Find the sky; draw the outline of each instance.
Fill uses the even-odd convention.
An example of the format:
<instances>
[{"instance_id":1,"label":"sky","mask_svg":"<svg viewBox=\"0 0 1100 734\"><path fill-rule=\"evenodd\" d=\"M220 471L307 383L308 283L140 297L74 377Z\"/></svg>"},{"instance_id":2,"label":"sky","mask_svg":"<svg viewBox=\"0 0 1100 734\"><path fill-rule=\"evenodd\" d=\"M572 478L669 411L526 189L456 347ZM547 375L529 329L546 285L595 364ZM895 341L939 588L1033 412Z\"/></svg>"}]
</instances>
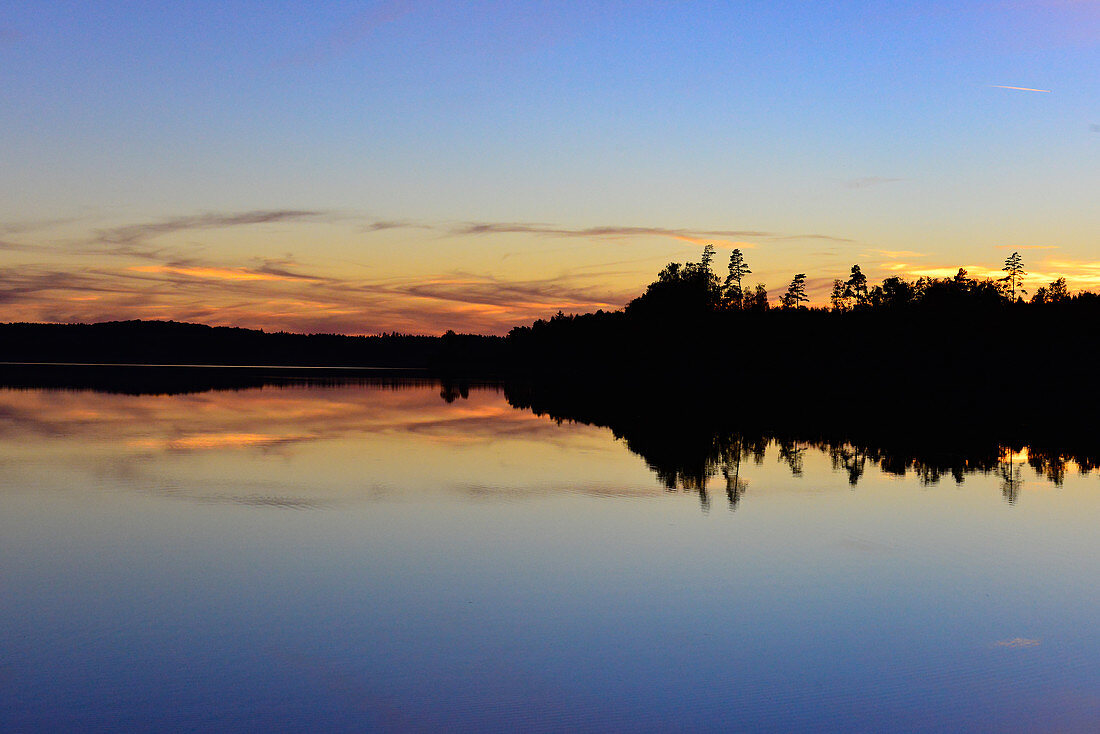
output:
<instances>
[{"instance_id":1,"label":"sky","mask_svg":"<svg viewBox=\"0 0 1100 734\"><path fill-rule=\"evenodd\" d=\"M797 271L807 273L814 302L825 304L831 282L858 263L869 277L948 275L965 266L972 276L996 276L1011 251L1023 254L1029 290L1062 276L1073 290L1100 290L1100 2L1080 0L753 2L437 2L394 0L327 2L0 2L0 322L165 319L303 332L499 332L552 314L621 308L669 262L697 261L703 244L714 243L719 273L736 246L775 299Z\"/></svg>"}]
</instances>

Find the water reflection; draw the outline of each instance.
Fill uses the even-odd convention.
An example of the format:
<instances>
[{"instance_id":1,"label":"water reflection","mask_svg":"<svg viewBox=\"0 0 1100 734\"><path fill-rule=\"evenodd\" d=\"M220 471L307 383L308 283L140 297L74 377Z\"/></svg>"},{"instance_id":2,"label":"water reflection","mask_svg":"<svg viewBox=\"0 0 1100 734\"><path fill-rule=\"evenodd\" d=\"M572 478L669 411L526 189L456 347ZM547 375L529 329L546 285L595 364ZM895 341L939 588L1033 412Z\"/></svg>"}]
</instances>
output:
<instances>
[{"instance_id":1,"label":"water reflection","mask_svg":"<svg viewBox=\"0 0 1100 734\"><path fill-rule=\"evenodd\" d=\"M793 477L802 477L808 451L828 456L833 471L845 474L851 487L857 487L870 467L891 477L915 476L922 486L934 485L948 478L961 485L968 475L995 475L1000 479L1003 498L1014 505L1026 480L1025 466L1036 479L1061 487L1068 471L1089 474L1100 465L1100 447L1075 442L1070 445L1049 442L1039 433L1031 443L1001 443L994 432L951 432L947 427L925 427L906 416L874 431L837 430L836 436L799 428L761 427L759 417L725 414L719 406L698 407L698 401L686 400L677 403L633 401L620 395L555 389L527 384L505 386L505 395L512 406L557 420L608 427L631 451L641 456L667 490L696 493L703 509L709 509L715 485L724 490L730 509L736 509L749 485L742 468L746 461L760 467L771 448ZM1080 437L1087 441L1090 434L1084 431Z\"/></svg>"},{"instance_id":2,"label":"water reflection","mask_svg":"<svg viewBox=\"0 0 1100 734\"><path fill-rule=\"evenodd\" d=\"M118 391L118 384L81 383L48 389L0 388L0 485L11 487L39 480L46 469L70 486L114 486L182 501L307 509L402 496L412 487L418 492L447 492L490 501L564 493L627 497L654 492L641 463L610 441L603 428L577 426L567 431L553 421L511 407L501 398L501 386L404 377L338 379L327 377L321 380L263 380L259 386L235 389L201 389L208 382L174 383L175 392Z\"/></svg>"},{"instance_id":3,"label":"water reflection","mask_svg":"<svg viewBox=\"0 0 1100 734\"><path fill-rule=\"evenodd\" d=\"M353 371L318 374L305 370L169 368L72 368L41 369L37 378L25 369L0 371L0 382L16 386L0 391L0 441L69 437L91 444L107 442L124 450L113 463L117 471L133 473L143 460L171 454L256 450L275 455L301 445L389 435L457 446L513 439L568 449L577 436L558 429L563 422L608 430L647 465L663 488L696 495L704 511L711 508L715 493L733 511L751 490L754 475L770 456L794 478L804 478L808 456L822 457L856 489L871 470L892 478L914 477L923 487L950 480L960 485L970 475L996 476L1004 499L1014 505L1029 479L1060 488L1068 473L1090 474L1100 463L1100 451L1038 440L1025 444L1002 443L990 434L918 431L910 423L874 433L874 441L852 430L831 435L820 430L793 429L728 415L692 399L671 403L580 389L559 390L519 383L502 384L425 378L396 373L367 377ZM241 496L242 501L311 507L318 499L255 493ZM616 494L633 491L607 483L590 491ZM476 481L468 485L473 493L487 491ZM36 380L50 389L33 389Z\"/></svg>"},{"instance_id":4,"label":"water reflection","mask_svg":"<svg viewBox=\"0 0 1100 734\"><path fill-rule=\"evenodd\" d=\"M1093 469L1087 452L979 441L915 440L778 428L635 401L616 406L584 394L549 398L518 387L420 380L407 383L353 379L297 384L274 379L241 389L173 392L0 389L0 731L119 730L156 727L198 730L702 730L791 731L1088 730L1100 714L1095 698L1100 657L1094 627L1100 560L1095 532L1100 496L1073 474ZM958 480L972 492L919 491ZM701 686L698 681L741 681L735 686Z\"/></svg>"}]
</instances>

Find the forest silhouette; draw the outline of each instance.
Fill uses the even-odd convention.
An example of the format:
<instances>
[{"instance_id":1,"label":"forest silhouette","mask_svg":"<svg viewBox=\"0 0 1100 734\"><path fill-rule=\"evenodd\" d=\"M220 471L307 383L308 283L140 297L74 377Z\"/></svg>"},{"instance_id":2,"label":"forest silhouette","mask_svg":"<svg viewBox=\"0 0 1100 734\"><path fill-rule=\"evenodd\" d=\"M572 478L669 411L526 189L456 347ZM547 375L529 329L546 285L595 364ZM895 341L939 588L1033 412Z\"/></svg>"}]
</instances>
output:
<instances>
[{"instance_id":1,"label":"forest silhouette","mask_svg":"<svg viewBox=\"0 0 1100 734\"><path fill-rule=\"evenodd\" d=\"M695 422L694 410L726 416L765 415L786 425L870 426L877 425L992 432L1007 441L1026 431L1062 441L1090 431L1098 402L1094 372L1100 356L1100 295L1088 292L1070 293L1062 278L1026 294L1024 264L1018 252L1006 258L1001 279L976 279L960 269L954 277L906 279L894 276L872 285L856 264L846 279L835 279L828 306L807 307L807 274L797 272L774 305L764 284L748 282L753 270L740 250L734 250L721 278L716 271L714 246L706 245L698 262L669 263L639 296L619 310L556 316L513 328L506 337L448 333L440 337L394 334L365 337L292 334L171 322L130 321L93 324L0 324L0 362L196 365L289 365L337 368L368 367L419 369L433 375L529 383L546 393L570 393L658 412L676 409ZM8 366L0 379L28 381L27 367Z\"/></svg>"},{"instance_id":2,"label":"forest silhouette","mask_svg":"<svg viewBox=\"0 0 1100 734\"><path fill-rule=\"evenodd\" d=\"M707 246L699 263L669 263L643 293L619 311L557 316L511 330L507 342L512 374L541 383L566 384L595 396L624 391L643 404L666 400L684 407L707 405L709 411L727 415L757 411L794 424L804 420L837 425L909 425L943 431L943 426L1010 433L1025 430L1069 436L1092 427L1092 413L1097 407L1095 369L1100 353L1100 296L1089 292L1070 294L1062 278L1040 289L1024 301L1022 260L1016 252L1006 260L1004 279L973 279L961 268L953 278L888 278L873 287L856 264L847 280L835 280L830 307L805 307L805 273L796 273L777 306L770 305L764 285L746 286L745 277L751 272L741 252L734 250L724 281L713 270L713 248Z\"/></svg>"}]
</instances>

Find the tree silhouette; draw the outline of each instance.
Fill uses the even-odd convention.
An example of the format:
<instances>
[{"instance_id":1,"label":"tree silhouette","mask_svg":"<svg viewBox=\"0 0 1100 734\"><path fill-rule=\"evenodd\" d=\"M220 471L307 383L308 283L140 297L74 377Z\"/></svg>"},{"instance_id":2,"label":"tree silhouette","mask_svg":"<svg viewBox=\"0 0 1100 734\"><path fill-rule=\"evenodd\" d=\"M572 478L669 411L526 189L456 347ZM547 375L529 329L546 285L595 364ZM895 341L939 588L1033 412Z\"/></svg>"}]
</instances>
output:
<instances>
[{"instance_id":1,"label":"tree silhouette","mask_svg":"<svg viewBox=\"0 0 1100 734\"><path fill-rule=\"evenodd\" d=\"M701 259L700 267L701 271L708 274L711 273L711 265L716 250L712 244L706 244L704 248Z\"/></svg>"},{"instance_id":2,"label":"tree silhouette","mask_svg":"<svg viewBox=\"0 0 1100 734\"><path fill-rule=\"evenodd\" d=\"M753 293L747 300L747 304L753 311L765 311L769 309L768 291L765 284L759 283L755 285Z\"/></svg>"},{"instance_id":3,"label":"tree silhouette","mask_svg":"<svg viewBox=\"0 0 1100 734\"><path fill-rule=\"evenodd\" d=\"M848 303L846 294L845 282L839 279L834 279L830 299L834 311L841 312L848 310Z\"/></svg>"},{"instance_id":4,"label":"tree silhouette","mask_svg":"<svg viewBox=\"0 0 1100 734\"><path fill-rule=\"evenodd\" d=\"M734 249L731 255L729 265L729 273L724 282L726 299L729 304L736 304L737 308L743 308L744 296L742 289L742 280L744 276L752 272L748 267L740 249Z\"/></svg>"},{"instance_id":5,"label":"tree silhouette","mask_svg":"<svg viewBox=\"0 0 1100 734\"><path fill-rule=\"evenodd\" d=\"M780 299L781 303L785 309L791 309L798 308L801 302L810 301L805 291L806 273L799 273L794 276L792 281L789 285L787 291Z\"/></svg>"},{"instance_id":6,"label":"tree silhouette","mask_svg":"<svg viewBox=\"0 0 1100 734\"><path fill-rule=\"evenodd\" d=\"M1065 278L1058 278L1047 286L1042 286L1037 289L1031 300L1032 303L1059 303L1068 300L1070 296L1067 287Z\"/></svg>"},{"instance_id":7,"label":"tree silhouette","mask_svg":"<svg viewBox=\"0 0 1100 734\"><path fill-rule=\"evenodd\" d=\"M1019 253L1014 251L1005 261L1002 271L1006 272L1005 276L999 279L1003 283L1010 294L1011 300L1015 302L1017 289L1019 289L1021 293L1026 295L1026 291L1020 288L1022 278L1026 273L1023 268L1022 258Z\"/></svg>"},{"instance_id":8,"label":"tree silhouette","mask_svg":"<svg viewBox=\"0 0 1100 734\"><path fill-rule=\"evenodd\" d=\"M717 276L710 270L715 250L712 244L704 247L700 263L670 263L659 273L656 281L650 283L643 295L633 300L627 307L627 313L659 313L674 318L686 317L691 314L715 310L721 299L721 289Z\"/></svg>"},{"instance_id":9,"label":"tree silhouette","mask_svg":"<svg viewBox=\"0 0 1100 734\"><path fill-rule=\"evenodd\" d=\"M857 264L852 266L850 276L846 284L845 296L856 298L856 305L862 306L867 305L869 296L866 276L862 272L860 266Z\"/></svg>"},{"instance_id":10,"label":"tree silhouette","mask_svg":"<svg viewBox=\"0 0 1100 734\"><path fill-rule=\"evenodd\" d=\"M882 284L883 300L881 305L891 307L907 306L915 300L916 296L916 289L912 283L896 276L892 276L885 279Z\"/></svg>"}]
</instances>

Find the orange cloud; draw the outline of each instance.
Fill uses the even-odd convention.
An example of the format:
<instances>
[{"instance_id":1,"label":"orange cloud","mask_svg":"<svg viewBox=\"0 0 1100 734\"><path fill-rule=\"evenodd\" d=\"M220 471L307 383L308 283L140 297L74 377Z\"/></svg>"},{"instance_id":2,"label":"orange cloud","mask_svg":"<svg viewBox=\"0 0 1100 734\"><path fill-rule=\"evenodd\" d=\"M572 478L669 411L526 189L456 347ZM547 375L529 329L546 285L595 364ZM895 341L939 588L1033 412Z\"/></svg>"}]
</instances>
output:
<instances>
[{"instance_id":1,"label":"orange cloud","mask_svg":"<svg viewBox=\"0 0 1100 734\"><path fill-rule=\"evenodd\" d=\"M307 276L294 276L253 270L242 268L209 267L197 266L149 265L147 266L132 266L126 269L136 272L181 275L194 278L213 279L236 281L285 281L307 279L312 279Z\"/></svg>"},{"instance_id":2,"label":"orange cloud","mask_svg":"<svg viewBox=\"0 0 1100 734\"><path fill-rule=\"evenodd\" d=\"M305 440L310 437L303 435L279 435L229 432L230 433L199 433L187 436L167 438L145 438L132 440L129 445L135 448L175 451L245 448L259 446L271 446L283 443Z\"/></svg>"},{"instance_id":3,"label":"orange cloud","mask_svg":"<svg viewBox=\"0 0 1100 734\"><path fill-rule=\"evenodd\" d=\"M982 279L983 278L997 278L1001 277L1005 274L999 269L991 269L978 265L965 265L957 267L953 266L949 267L929 268L908 270L907 274L911 276L937 278L948 278L953 277L957 274L960 267L965 270L970 278Z\"/></svg>"}]
</instances>

